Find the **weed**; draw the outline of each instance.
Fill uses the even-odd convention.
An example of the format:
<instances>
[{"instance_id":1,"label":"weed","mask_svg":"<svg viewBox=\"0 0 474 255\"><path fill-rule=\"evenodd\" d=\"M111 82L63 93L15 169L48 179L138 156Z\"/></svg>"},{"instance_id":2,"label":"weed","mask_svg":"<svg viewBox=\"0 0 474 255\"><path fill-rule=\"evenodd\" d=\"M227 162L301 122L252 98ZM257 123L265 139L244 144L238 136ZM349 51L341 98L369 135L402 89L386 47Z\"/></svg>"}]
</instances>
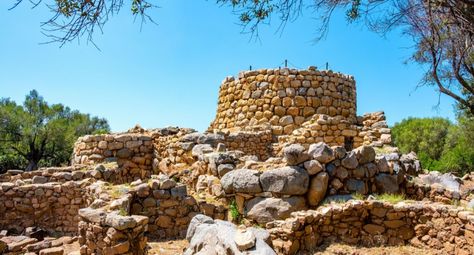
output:
<instances>
[{"instance_id":1,"label":"weed","mask_svg":"<svg viewBox=\"0 0 474 255\"><path fill-rule=\"evenodd\" d=\"M353 193L355 194L352 194L352 198L355 200L364 200L365 198L365 196L361 194L357 193Z\"/></svg>"},{"instance_id":2,"label":"weed","mask_svg":"<svg viewBox=\"0 0 474 255\"><path fill-rule=\"evenodd\" d=\"M379 200L385 201L394 204L405 200L405 196L402 194L391 194L385 193L383 194L378 195L375 197Z\"/></svg>"},{"instance_id":3,"label":"weed","mask_svg":"<svg viewBox=\"0 0 474 255\"><path fill-rule=\"evenodd\" d=\"M235 199L234 199L230 202L229 207L230 214L231 216L233 221L238 222L241 220L242 216L239 212L237 206Z\"/></svg>"},{"instance_id":4,"label":"weed","mask_svg":"<svg viewBox=\"0 0 474 255\"><path fill-rule=\"evenodd\" d=\"M128 216L128 213L124 208L120 208L119 213L118 214L122 216Z\"/></svg>"}]
</instances>

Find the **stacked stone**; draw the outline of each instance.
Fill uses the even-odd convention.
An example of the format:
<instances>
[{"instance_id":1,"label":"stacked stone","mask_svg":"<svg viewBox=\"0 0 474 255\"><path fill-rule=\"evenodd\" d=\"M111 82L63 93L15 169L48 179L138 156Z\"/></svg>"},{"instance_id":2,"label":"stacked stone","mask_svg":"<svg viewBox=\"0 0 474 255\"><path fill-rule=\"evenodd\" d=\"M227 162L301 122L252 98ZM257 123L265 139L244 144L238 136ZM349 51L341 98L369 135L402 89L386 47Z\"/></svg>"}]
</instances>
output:
<instances>
[{"instance_id":1,"label":"stacked stone","mask_svg":"<svg viewBox=\"0 0 474 255\"><path fill-rule=\"evenodd\" d=\"M72 164L79 164L92 165L105 162L117 162L122 169L127 172L126 174L138 178L144 178L151 173L153 156L153 143L151 135L136 133L123 133L125 134L101 135L89 135L79 138L74 147L73 158Z\"/></svg>"},{"instance_id":2,"label":"stacked stone","mask_svg":"<svg viewBox=\"0 0 474 255\"><path fill-rule=\"evenodd\" d=\"M105 255L114 254L134 254L139 255L146 254L147 237L145 235L147 228L148 218L144 216L132 215L133 216L119 215L117 211L109 212L101 209L84 208L79 211L81 220L78 225L79 237L78 241L81 246L80 255L101 254Z\"/></svg>"},{"instance_id":3,"label":"stacked stone","mask_svg":"<svg viewBox=\"0 0 474 255\"><path fill-rule=\"evenodd\" d=\"M357 201L353 200L343 204L333 204L318 208L316 211L312 210L296 212L291 217L283 221L275 221L267 223L266 227L270 231L273 247L278 254L295 254L299 252L310 252L323 242L342 242L354 245L372 246L391 245L399 246L409 243L416 246L429 247L443 251L443 254L469 254L474 248L474 213L459 207L438 204L417 202L413 203L400 202L395 204L379 201Z\"/></svg>"},{"instance_id":4,"label":"stacked stone","mask_svg":"<svg viewBox=\"0 0 474 255\"><path fill-rule=\"evenodd\" d=\"M360 126L360 130L357 138L356 136L354 140L355 146L366 145L370 145L376 147L382 147L385 145L392 145L391 131L388 127L386 122L385 113L382 111L378 112L365 114L358 118L358 125Z\"/></svg>"},{"instance_id":5,"label":"stacked stone","mask_svg":"<svg viewBox=\"0 0 474 255\"><path fill-rule=\"evenodd\" d=\"M66 233L73 233L77 231L78 215L78 210L86 205L85 197L87 196L86 186L90 185L90 181L85 180L81 181L71 181L63 183L50 183L40 184L18 185L13 183L7 182L0 183L0 216L0 229L16 228L21 232L24 228L34 226L41 227L47 230Z\"/></svg>"},{"instance_id":6,"label":"stacked stone","mask_svg":"<svg viewBox=\"0 0 474 255\"><path fill-rule=\"evenodd\" d=\"M124 133L122 134L92 135L88 135L79 138L74 147L73 158L73 164L87 164L92 165L104 162L118 162L120 166L126 163L142 169L151 169L153 145L152 139L150 135L131 133Z\"/></svg>"},{"instance_id":7,"label":"stacked stone","mask_svg":"<svg viewBox=\"0 0 474 255\"><path fill-rule=\"evenodd\" d=\"M195 200L192 196L188 196L186 186L182 184L178 184L173 180L160 175L159 179L152 179L147 183L140 184L134 190L134 195L132 200L131 209L132 214L147 216L149 218L148 229L151 235L161 239L167 238L184 237L191 218L200 210Z\"/></svg>"},{"instance_id":8,"label":"stacked stone","mask_svg":"<svg viewBox=\"0 0 474 255\"><path fill-rule=\"evenodd\" d=\"M405 179L405 173L402 166L396 162L389 164L385 157L377 157L373 148L369 146L363 146L348 152L342 147L331 148L323 142L310 145L308 149L299 144L289 145L282 150L287 166L260 172L256 170L244 169L232 170L224 175L220 180L224 192L228 195L234 196L239 212L248 218L259 223L265 223L273 219L284 219L293 211L300 210L308 206L316 206L328 195L344 194L397 193L402 190Z\"/></svg>"},{"instance_id":9,"label":"stacked stone","mask_svg":"<svg viewBox=\"0 0 474 255\"><path fill-rule=\"evenodd\" d=\"M78 166L72 167L61 167L43 168L38 170L26 172L21 170L9 171L4 174L0 174L0 182L23 182L26 184L39 184L49 182L64 182L74 180L82 180L84 177L84 172L80 171L82 167Z\"/></svg>"},{"instance_id":10,"label":"stacked stone","mask_svg":"<svg viewBox=\"0 0 474 255\"><path fill-rule=\"evenodd\" d=\"M154 158L153 163L154 169L159 169L158 164L165 159L165 162L162 163L164 167L168 168L172 166L178 167L181 165L186 165L188 166L193 164L194 160L190 152L192 147L186 145L181 142L183 137L189 134L195 133L196 131L192 129L184 128L166 128L153 133L154 154ZM169 173L166 170L162 172Z\"/></svg>"},{"instance_id":11,"label":"stacked stone","mask_svg":"<svg viewBox=\"0 0 474 255\"><path fill-rule=\"evenodd\" d=\"M302 124L301 127L295 130L289 136L279 136L277 141L281 144L291 144L298 143L308 148L310 144L321 142L324 142L331 146L339 146L344 145L348 141L352 147L351 138L352 140L358 135L357 126L341 116L332 117L325 114L315 114L307 121Z\"/></svg>"},{"instance_id":12,"label":"stacked stone","mask_svg":"<svg viewBox=\"0 0 474 255\"><path fill-rule=\"evenodd\" d=\"M271 144L273 139L272 134L270 130L263 130L254 132L250 131L239 131L227 133L226 134L223 142L229 150L238 150L243 152L247 155L253 155L257 156L260 160L265 160L271 156Z\"/></svg>"},{"instance_id":13,"label":"stacked stone","mask_svg":"<svg viewBox=\"0 0 474 255\"><path fill-rule=\"evenodd\" d=\"M307 70L285 69L264 69L239 73L238 78L228 77L223 81L220 90L216 118L209 129L241 129L247 126L252 126L270 122L275 133L289 134L314 114L326 114L332 117L339 116L355 122L356 118L356 97L355 82L353 77L330 71L320 71L312 67Z\"/></svg>"},{"instance_id":14,"label":"stacked stone","mask_svg":"<svg viewBox=\"0 0 474 255\"><path fill-rule=\"evenodd\" d=\"M407 198L417 200L429 200L435 202L440 202L446 204L451 204L457 201L462 201L469 202L468 197L469 199L469 192L466 191L461 193L457 191L450 190L438 184L426 185L409 182L406 187Z\"/></svg>"}]
</instances>

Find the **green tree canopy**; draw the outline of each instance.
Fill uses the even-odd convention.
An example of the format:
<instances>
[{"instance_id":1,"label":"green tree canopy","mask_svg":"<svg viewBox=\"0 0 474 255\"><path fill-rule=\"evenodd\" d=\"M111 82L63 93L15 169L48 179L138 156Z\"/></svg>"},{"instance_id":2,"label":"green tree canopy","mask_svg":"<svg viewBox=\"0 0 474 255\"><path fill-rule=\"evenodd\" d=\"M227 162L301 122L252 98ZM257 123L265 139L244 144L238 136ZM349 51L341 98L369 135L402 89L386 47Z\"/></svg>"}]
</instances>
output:
<instances>
[{"instance_id":1,"label":"green tree canopy","mask_svg":"<svg viewBox=\"0 0 474 255\"><path fill-rule=\"evenodd\" d=\"M454 172L459 174L474 171L474 120L468 117L465 112L460 112L457 123L453 124L446 119L440 118L409 118L395 124L392 130L394 144L400 148L401 152L406 153L412 151L416 152L421 161L423 168L430 170L435 170L443 172Z\"/></svg>"},{"instance_id":2,"label":"green tree canopy","mask_svg":"<svg viewBox=\"0 0 474 255\"><path fill-rule=\"evenodd\" d=\"M24 168L28 171L36 169L40 166L54 166L64 164L68 162L71 156L73 144L78 137L86 134L101 133L108 132L110 128L106 120L96 117L92 117L88 114L84 114L65 106L61 104L49 104L39 95L37 91L33 90L26 97L23 105L19 105L7 98L0 98L0 170L13 167Z\"/></svg>"}]
</instances>

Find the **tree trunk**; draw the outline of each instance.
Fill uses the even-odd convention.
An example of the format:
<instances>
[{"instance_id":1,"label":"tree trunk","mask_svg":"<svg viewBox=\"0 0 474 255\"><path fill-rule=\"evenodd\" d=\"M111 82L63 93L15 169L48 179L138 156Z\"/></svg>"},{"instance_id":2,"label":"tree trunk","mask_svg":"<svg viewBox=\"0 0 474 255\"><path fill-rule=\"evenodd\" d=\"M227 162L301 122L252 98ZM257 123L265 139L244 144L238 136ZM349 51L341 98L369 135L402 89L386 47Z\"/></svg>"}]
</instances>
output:
<instances>
[{"instance_id":1,"label":"tree trunk","mask_svg":"<svg viewBox=\"0 0 474 255\"><path fill-rule=\"evenodd\" d=\"M25 171L28 171L26 172L36 170L39 168L37 166L38 164L39 163L34 160L29 160L28 166L26 167Z\"/></svg>"}]
</instances>

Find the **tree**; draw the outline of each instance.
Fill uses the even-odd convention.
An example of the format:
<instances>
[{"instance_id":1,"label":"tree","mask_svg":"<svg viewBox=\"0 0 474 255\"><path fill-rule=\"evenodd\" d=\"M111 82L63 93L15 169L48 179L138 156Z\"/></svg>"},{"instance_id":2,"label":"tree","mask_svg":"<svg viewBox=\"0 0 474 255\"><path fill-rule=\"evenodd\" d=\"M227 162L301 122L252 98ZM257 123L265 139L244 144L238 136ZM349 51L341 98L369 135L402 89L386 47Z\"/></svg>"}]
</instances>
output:
<instances>
[{"instance_id":1,"label":"tree","mask_svg":"<svg viewBox=\"0 0 474 255\"><path fill-rule=\"evenodd\" d=\"M448 120L440 118L409 118L395 124L392 130L393 139L396 146L398 146L403 153L407 153L413 151L417 153L425 169L434 170L442 172L453 172L462 175L469 172L474 171L474 119L461 110L458 113L457 123L451 124Z\"/></svg>"},{"instance_id":2,"label":"tree","mask_svg":"<svg viewBox=\"0 0 474 255\"><path fill-rule=\"evenodd\" d=\"M453 126L448 120L441 118L409 118L401 121L400 123L396 123L392 129L392 132L394 143L403 153L408 153L412 151L416 152L422 163L423 167L428 169L432 169L436 163L442 156L448 134L448 130Z\"/></svg>"},{"instance_id":3,"label":"tree","mask_svg":"<svg viewBox=\"0 0 474 255\"><path fill-rule=\"evenodd\" d=\"M108 132L110 128L106 120L80 113L60 104L49 104L39 95L37 91L33 90L26 97L23 105L19 105L7 98L0 99L0 152L2 152L4 168L17 164L16 167L25 167L27 171L36 170L39 165L50 166L63 164L68 162L71 156L73 144L78 137L87 134Z\"/></svg>"}]
</instances>

